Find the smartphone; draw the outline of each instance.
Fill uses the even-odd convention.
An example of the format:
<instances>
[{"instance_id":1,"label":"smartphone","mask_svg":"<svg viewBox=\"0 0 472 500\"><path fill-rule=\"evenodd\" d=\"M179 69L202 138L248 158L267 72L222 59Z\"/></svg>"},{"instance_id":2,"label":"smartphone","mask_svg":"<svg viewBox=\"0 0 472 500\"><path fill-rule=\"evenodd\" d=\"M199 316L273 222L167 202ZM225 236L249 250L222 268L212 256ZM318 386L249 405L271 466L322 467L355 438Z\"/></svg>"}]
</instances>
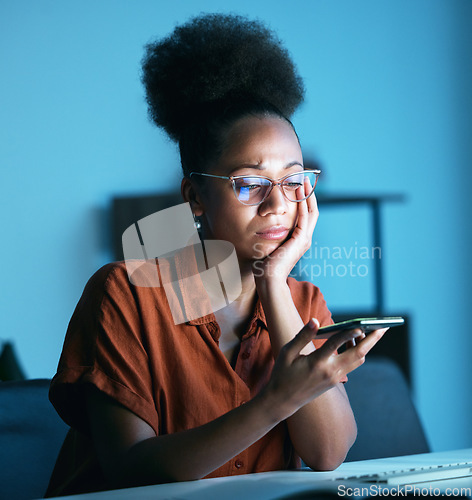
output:
<instances>
[{"instance_id":1,"label":"smartphone","mask_svg":"<svg viewBox=\"0 0 472 500\"><path fill-rule=\"evenodd\" d=\"M388 328L403 325L404 323L404 318L400 317L377 317L373 318L359 318L341 322L320 328L317 335L321 335L337 331L359 329L366 333L368 333L377 329Z\"/></svg>"}]
</instances>

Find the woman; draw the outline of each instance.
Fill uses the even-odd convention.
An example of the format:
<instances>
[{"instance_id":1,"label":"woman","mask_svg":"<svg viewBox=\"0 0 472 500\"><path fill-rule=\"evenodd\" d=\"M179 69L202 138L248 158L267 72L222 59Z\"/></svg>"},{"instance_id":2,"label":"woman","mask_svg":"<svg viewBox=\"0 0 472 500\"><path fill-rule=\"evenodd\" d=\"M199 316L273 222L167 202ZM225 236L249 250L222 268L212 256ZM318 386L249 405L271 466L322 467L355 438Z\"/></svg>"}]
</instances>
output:
<instances>
[{"instance_id":1,"label":"woman","mask_svg":"<svg viewBox=\"0 0 472 500\"><path fill-rule=\"evenodd\" d=\"M289 118L303 98L303 86L291 60L274 35L260 24L235 16L205 15L177 28L168 39L149 45L143 64L143 78L152 119L179 143L183 170L182 195L191 207L203 239L226 240L234 245L241 273L242 291L237 300L218 312L175 326L162 288L146 288L130 284L123 262L105 266L90 280L72 318L50 396L60 415L72 426L53 473L48 494L52 495L298 467L301 459L315 470L332 470L343 461L356 436L356 425L343 385L347 373L358 367L385 330L379 330L365 338L360 331L341 332L324 342L314 339L319 327L333 322L320 291L312 284L298 282L287 276L310 245L318 214L314 190L318 172L305 170L299 140ZM345 343L350 347L341 354L336 352Z\"/></svg>"}]
</instances>

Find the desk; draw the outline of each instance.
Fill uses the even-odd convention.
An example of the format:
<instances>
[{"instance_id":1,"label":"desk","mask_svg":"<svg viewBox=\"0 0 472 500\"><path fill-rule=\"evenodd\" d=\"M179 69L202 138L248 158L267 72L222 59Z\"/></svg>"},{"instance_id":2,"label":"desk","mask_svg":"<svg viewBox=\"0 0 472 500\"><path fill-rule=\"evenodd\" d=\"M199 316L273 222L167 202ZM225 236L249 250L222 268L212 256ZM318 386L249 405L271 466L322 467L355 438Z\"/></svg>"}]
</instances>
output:
<instances>
[{"instance_id":1,"label":"desk","mask_svg":"<svg viewBox=\"0 0 472 500\"><path fill-rule=\"evenodd\" d=\"M316 493L323 494L324 499L333 494L333 498L341 497L355 498L356 488L369 490L369 484L339 480L340 477L430 465L437 465L454 461L460 462L472 461L472 448L461 450L415 455L345 463L333 472L289 471L271 472L185 482L109 491L91 494L62 497L66 500L144 500L149 499L158 500L167 499L190 500L270 500L291 498L295 500L298 494L314 493L312 498L316 498ZM438 490L433 496L438 496L439 489L444 494L447 488L468 488L467 496L472 496L472 477L443 481L437 481L430 485ZM419 490L429 489L430 483L416 484ZM378 489L373 488L370 496L381 496ZM356 498L368 496L363 491ZM387 487L382 485L383 497ZM349 496L347 487L352 488ZM419 492L415 496L420 497Z\"/></svg>"}]
</instances>

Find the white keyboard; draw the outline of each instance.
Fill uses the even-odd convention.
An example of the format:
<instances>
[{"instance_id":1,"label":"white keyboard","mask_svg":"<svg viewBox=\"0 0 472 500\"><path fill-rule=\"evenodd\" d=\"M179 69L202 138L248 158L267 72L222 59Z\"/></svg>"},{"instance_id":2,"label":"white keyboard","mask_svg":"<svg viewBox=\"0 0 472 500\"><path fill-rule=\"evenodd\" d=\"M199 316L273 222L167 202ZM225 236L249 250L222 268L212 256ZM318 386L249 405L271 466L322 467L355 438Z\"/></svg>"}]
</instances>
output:
<instances>
[{"instance_id":1,"label":"white keyboard","mask_svg":"<svg viewBox=\"0 0 472 500\"><path fill-rule=\"evenodd\" d=\"M359 481L369 483L380 483L392 485L403 485L434 481L460 478L472 476L472 462L459 462L450 464L432 465L381 472L367 474L351 475L335 478L339 480Z\"/></svg>"}]
</instances>

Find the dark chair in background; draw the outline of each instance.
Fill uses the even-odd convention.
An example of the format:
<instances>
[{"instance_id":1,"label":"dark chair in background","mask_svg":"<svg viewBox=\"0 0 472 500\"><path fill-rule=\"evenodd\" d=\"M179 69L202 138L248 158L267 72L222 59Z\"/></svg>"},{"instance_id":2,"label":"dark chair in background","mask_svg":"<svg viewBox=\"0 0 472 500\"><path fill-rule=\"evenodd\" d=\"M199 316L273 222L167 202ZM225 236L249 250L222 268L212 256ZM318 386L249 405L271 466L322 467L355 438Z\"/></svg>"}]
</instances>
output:
<instances>
[{"instance_id":1,"label":"dark chair in background","mask_svg":"<svg viewBox=\"0 0 472 500\"><path fill-rule=\"evenodd\" d=\"M44 379L18 381L0 382L0 498L7 500L29 500L43 497L58 454L67 432L68 427L59 417L48 399L48 393L50 380Z\"/></svg>"},{"instance_id":2,"label":"dark chair in background","mask_svg":"<svg viewBox=\"0 0 472 500\"><path fill-rule=\"evenodd\" d=\"M8 341L3 343L3 345L0 350L0 381L4 381L23 380L26 378L23 370L19 362L13 344Z\"/></svg>"},{"instance_id":3,"label":"dark chair in background","mask_svg":"<svg viewBox=\"0 0 472 500\"><path fill-rule=\"evenodd\" d=\"M387 358L368 356L365 364L350 374L346 388L358 426L358 436L356 441L347 456L346 461L352 461L424 453L430 451L423 429L410 394L410 390L400 369L395 363Z\"/></svg>"}]
</instances>

